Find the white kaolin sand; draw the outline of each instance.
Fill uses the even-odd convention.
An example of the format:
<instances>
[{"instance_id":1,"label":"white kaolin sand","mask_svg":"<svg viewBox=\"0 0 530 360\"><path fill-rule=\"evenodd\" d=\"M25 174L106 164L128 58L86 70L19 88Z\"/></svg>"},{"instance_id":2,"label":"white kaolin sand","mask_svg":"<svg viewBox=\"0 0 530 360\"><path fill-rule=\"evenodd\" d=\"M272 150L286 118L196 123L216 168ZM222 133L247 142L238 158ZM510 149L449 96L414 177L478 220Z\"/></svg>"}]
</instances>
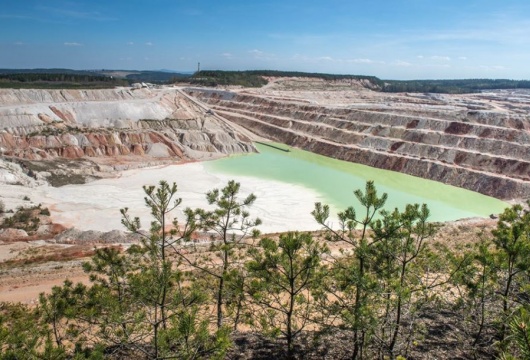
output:
<instances>
[{"instance_id":1,"label":"white kaolin sand","mask_svg":"<svg viewBox=\"0 0 530 360\"><path fill-rule=\"evenodd\" d=\"M201 162L146 169L125 171L118 178L98 180L84 185L69 185L58 188L43 186L35 189L35 200L51 208L54 221L69 227L75 227L81 230L96 230L101 231L122 230L120 209L128 207L130 215L142 218L142 226L148 228L151 219L149 209L145 206L142 185L157 185L161 179L178 184L178 196L183 200L179 210L172 216L182 220L182 210L187 207L196 208L208 208L205 193L210 190L224 187L229 180L233 179L241 183L241 199L252 192L257 196L257 200L249 210L251 216L262 218L263 224L258 228L265 233L292 230L315 230L319 227L310 214L315 202L322 200L316 192L301 186L243 176L231 176L208 173Z\"/></svg>"}]
</instances>

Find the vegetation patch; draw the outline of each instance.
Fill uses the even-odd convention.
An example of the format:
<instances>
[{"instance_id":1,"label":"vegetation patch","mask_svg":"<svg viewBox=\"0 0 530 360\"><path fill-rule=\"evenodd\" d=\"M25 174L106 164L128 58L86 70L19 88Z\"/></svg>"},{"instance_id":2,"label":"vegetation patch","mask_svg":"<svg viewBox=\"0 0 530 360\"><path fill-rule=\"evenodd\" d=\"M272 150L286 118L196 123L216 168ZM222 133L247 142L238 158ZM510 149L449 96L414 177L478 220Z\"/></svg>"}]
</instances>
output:
<instances>
[{"instance_id":1,"label":"vegetation patch","mask_svg":"<svg viewBox=\"0 0 530 360\"><path fill-rule=\"evenodd\" d=\"M225 71L201 71L196 73L188 80L191 84L214 87L217 86L232 86L255 87L260 87L267 84L268 82L262 75L251 73L253 72Z\"/></svg>"},{"instance_id":2,"label":"vegetation patch","mask_svg":"<svg viewBox=\"0 0 530 360\"><path fill-rule=\"evenodd\" d=\"M341 75L316 73L294 72L268 70L234 71L204 70L194 73L187 81L191 83L204 86L226 86L233 85L247 87L261 87L268 83L265 77L299 77L326 80L326 81L347 80L366 80L378 87L384 85L379 79L373 76L351 75Z\"/></svg>"},{"instance_id":3,"label":"vegetation patch","mask_svg":"<svg viewBox=\"0 0 530 360\"><path fill-rule=\"evenodd\" d=\"M77 247L73 247L60 250L56 250L52 253L47 253L39 254L38 251L33 253L27 252L16 258L7 260L0 263L0 268L5 269L9 269L22 266L34 265L52 262L64 262L86 258L93 256L96 253L94 248L89 249L85 247Z\"/></svg>"},{"instance_id":4,"label":"vegetation patch","mask_svg":"<svg viewBox=\"0 0 530 360\"><path fill-rule=\"evenodd\" d=\"M86 172L90 169L97 169L98 165L91 161L86 159L76 159L56 158L51 160L46 160L36 161L20 159L16 160L28 174L30 176L34 176L35 173L42 172L50 173L46 176L46 180L54 187L59 187L71 184L85 184L90 179L97 179L97 176L90 175L90 176L81 174L82 172Z\"/></svg>"},{"instance_id":5,"label":"vegetation patch","mask_svg":"<svg viewBox=\"0 0 530 360\"><path fill-rule=\"evenodd\" d=\"M25 88L36 89L99 89L112 88L118 86L129 86L128 82L124 80L105 76L90 74L45 73L19 73L5 74L0 73L0 88L10 88L21 89Z\"/></svg>"},{"instance_id":6,"label":"vegetation patch","mask_svg":"<svg viewBox=\"0 0 530 360\"><path fill-rule=\"evenodd\" d=\"M399 92L432 93L447 93L452 94L475 93L485 90L502 89L530 89L530 81L526 80L492 79L460 79L458 80L407 80L403 81L391 80L385 80L382 92Z\"/></svg>"},{"instance_id":7,"label":"vegetation patch","mask_svg":"<svg viewBox=\"0 0 530 360\"><path fill-rule=\"evenodd\" d=\"M7 228L23 230L29 235L33 235L37 230L41 222L40 215L49 215L49 210L46 208L42 208L40 204L35 206L27 208L19 207L13 215L9 217L5 217L2 221L0 225L0 229L9 229Z\"/></svg>"},{"instance_id":8,"label":"vegetation patch","mask_svg":"<svg viewBox=\"0 0 530 360\"><path fill-rule=\"evenodd\" d=\"M272 237L261 237L256 229L261 220L251 217L250 210L256 199L253 194L240 198L240 184L230 180L222 189L214 189L206 194L210 210L185 208L183 222L168 217L181 204L175 183L161 181L158 186L144 186L145 202L152 215L149 232L141 230L141 220L122 208L122 223L141 240L123 252L118 248L99 248L83 267L90 280L89 285L67 281L39 297L39 306L32 308L21 305L0 304L0 350L11 358L24 358L29 354L36 358L185 359L264 359L269 358L302 359L340 358L361 359L429 359L434 358L527 359L530 352L530 264L530 214L519 204L506 209L491 232L478 233L475 241L455 241L450 247L432 242L440 226L429 222L429 210L426 205L410 204L403 209L385 210L387 194L378 192L372 181L354 192L358 203L357 210L352 206L339 213L337 226L330 225L330 206L317 203L311 215L323 228L324 241L313 233L291 232ZM461 232L470 232L468 225L458 224L442 231L458 238ZM27 261L47 261L36 252ZM78 249L72 250L72 257L87 255Z\"/></svg>"}]
</instances>

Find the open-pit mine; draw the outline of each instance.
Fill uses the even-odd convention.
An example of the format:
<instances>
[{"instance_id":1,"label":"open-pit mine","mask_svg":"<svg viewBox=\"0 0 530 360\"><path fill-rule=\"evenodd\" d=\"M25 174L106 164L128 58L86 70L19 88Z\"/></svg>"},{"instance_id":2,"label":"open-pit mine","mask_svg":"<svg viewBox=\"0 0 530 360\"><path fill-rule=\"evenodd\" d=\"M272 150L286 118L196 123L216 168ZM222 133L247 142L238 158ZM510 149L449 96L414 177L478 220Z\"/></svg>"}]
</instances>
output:
<instances>
[{"instance_id":1,"label":"open-pit mine","mask_svg":"<svg viewBox=\"0 0 530 360\"><path fill-rule=\"evenodd\" d=\"M22 205L21 197L26 196L56 209L64 208L60 198L69 191L61 186L77 184L74 192L80 200L85 189L92 195L91 182L98 179L124 177L123 171L186 163L193 161L217 159L226 155L257 152L253 141L273 141L336 159L440 182L506 201L530 198L530 122L529 118L530 94L522 90L503 90L461 95L405 93L390 94L372 90L366 80L330 81L300 78L276 78L260 89L240 88L145 87L96 90L0 90L0 136L2 196L7 209ZM208 189L195 188L202 179L212 178L204 186L219 186L225 178L205 172L201 166L197 172L183 170L176 178L166 179L182 185L184 192L203 193ZM299 197L304 191L311 200L333 201L321 194L326 192L302 183L288 184L289 180L269 179L300 188ZM107 198L105 204L84 203L79 209L121 208L124 201L115 203ZM150 170L148 178L140 179L155 185L165 174ZM502 202L490 202L492 208L483 210L481 214L499 212ZM382 172L375 181L396 177L392 172ZM75 208L75 199L65 198L70 204L69 213ZM419 182L416 188L429 188L429 183ZM289 228L289 219L282 216L285 230ZM86 228L82 223L74 224L70 222L65 225ZM466 203L466 197L458 196L457 202ZM449 192L438 194L440 198L452 196ZM248 188L259 190L254 183Z\"/></svg>"},{"instance_id":2,"label":"open-pit mine","mask_svg":"<svg viewBox=\"0 0 530 360\"><path fill-rule=\"evenodd\" d=\"M15 259L30 247L40 247L43 240L64 245L122 242L119 208L127 207L142 219L149 214L143 203L142 185L156 185L161 179L177 183L185 207L208 207L204 195L206 191L224 186L229 178L241 182L243 194L253 192L259 197L250 212L263 220L261 231L318 230L310 214L315 202L331 203L333 211L355 204L352 192L366 180L372 180L398 202L388 205L400 207L407 203L424 202L431 206L434 221L442 221L473 217L494 217L509 203L530 198L530 93L523 90L501 90L462 95L377 92L366 80L329 81L301 78L271 78L263 88L212 88L181 86L150 86L96 90L58 90L0 89L0 199L7 211L40 204L51 212L30 231L4 228L0 233L3 260ZM255 154L260 148L263 154L239 156L216 161L228 155ZM264 145L269 142L279 143L278 149ZM336 193L337 188L345 188L343 193ZM21 240L27 245L12 245Z\"/></svg>"}]
</instances>

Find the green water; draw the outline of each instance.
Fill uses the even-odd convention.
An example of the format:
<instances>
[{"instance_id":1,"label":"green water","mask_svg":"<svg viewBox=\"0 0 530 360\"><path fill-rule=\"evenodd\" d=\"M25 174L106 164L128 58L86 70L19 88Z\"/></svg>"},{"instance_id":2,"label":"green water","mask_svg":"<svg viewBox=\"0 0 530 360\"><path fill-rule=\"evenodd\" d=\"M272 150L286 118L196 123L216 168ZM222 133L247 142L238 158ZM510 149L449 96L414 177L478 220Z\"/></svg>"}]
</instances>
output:
<instances>
[{"instance_id":1,"label":"green water","mask_svg":"<svg viewBox=\"0 0 530 360\"><path fill-rule=\"evenodd\" d=\"M431 211L431 221L449 221L469 217L484 216L501 212L508 204L497 199L474 192L432 181L403 174L338 160L293 148L288 153L266 145L256 144L260 154L240 155L204 163L209 171L223 173L229 175L243 175L295 184L314 190L321 195L334 211L342 210L349 206L359 207L353 194L354 189L364 189L367 180L374 180L379 193L388 192L388 198L385 208L392 209L396 207L402 210L407 203L426 203ZM271 143L272 145L287 149L287 145Z\"/></svg>"}]
</instances>

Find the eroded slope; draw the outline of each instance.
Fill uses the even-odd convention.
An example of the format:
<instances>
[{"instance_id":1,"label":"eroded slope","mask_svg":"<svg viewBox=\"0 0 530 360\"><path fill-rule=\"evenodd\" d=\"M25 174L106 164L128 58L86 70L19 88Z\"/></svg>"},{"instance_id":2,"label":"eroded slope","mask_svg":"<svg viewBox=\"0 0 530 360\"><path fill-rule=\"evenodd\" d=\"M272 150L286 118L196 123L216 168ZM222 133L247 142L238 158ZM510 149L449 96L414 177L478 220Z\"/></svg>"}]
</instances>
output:
<instances>
[{"instance_id":1,"label":"eroded slope","mask_svg":"<svg viewBox=\"0 0 530 360\"><path fill-rule=\"evenodd\" d=\"M530 197L530 122L527 114L530 107L530 97L526 92L506 91L469 95L392 94L377 93L357 86L347 90L344 84L309 90L303 86L296 92L290 80L288 90L277 82L266 89L238 91L217 91L202 89L187 89L187 93L208 104L218 114L262 136L310 151L340 159L401 172L458 186L502 199Z\"/></svg>"},{"instance_id":2,"label":"eroded slope","mask_svg":"<svg viewBox=\"0 0 530 360\"><path fill-rule=\"evenodd\" d=\"M35 162L79 159L90 160L99 169L124 169L123 163L141 166L177 161L209 158L232 153L255 151L250 139L237 128L211 113L175 88L145 89L122 88L107 90L0 90L0 150L2 155Z\"/></svg>"}]
</instances>

